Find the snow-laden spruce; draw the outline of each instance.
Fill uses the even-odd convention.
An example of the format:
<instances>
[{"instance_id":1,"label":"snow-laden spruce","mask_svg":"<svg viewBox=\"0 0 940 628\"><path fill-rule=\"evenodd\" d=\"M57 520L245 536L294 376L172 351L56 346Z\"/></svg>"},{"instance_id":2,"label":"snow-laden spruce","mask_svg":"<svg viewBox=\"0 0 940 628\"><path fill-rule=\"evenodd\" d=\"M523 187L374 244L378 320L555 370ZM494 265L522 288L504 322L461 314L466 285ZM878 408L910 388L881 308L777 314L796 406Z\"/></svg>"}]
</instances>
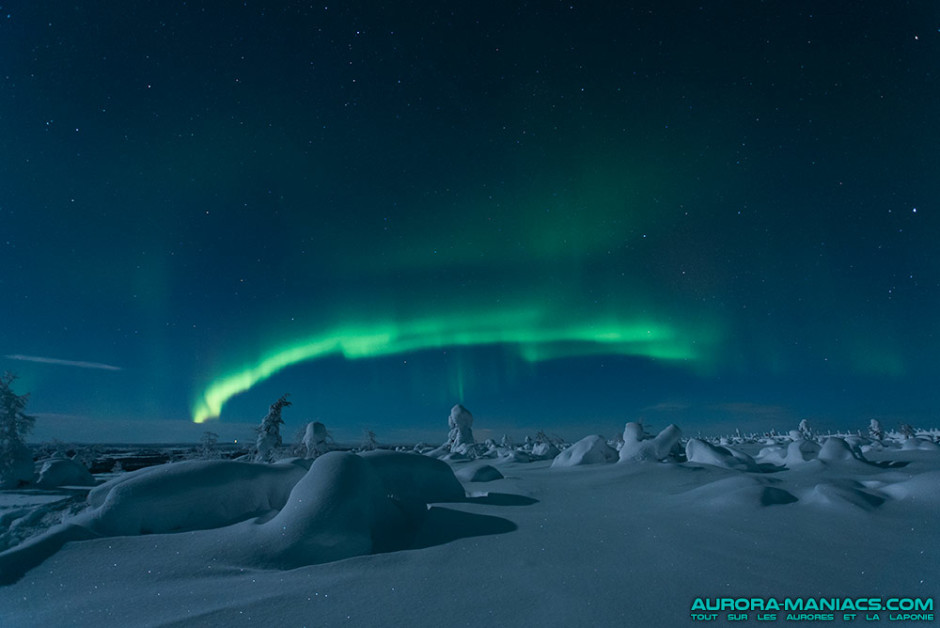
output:
<instances>
[{"instance_id":1,"label":"snow-laden spruce","mask_svg":"<svg viewBox=\"0 0 940 628\"><path fill-rule=\"evenodd\" d=\"M282 438L280 434L280 426L284 424L282 413L283 408L291 406L291 402L287 400L288 394L284 394L271 405L268 412L262 420L260 425L256 428L257 436L253 459L258 462L270 462L276 458L278 449L282 444Z\"/></svg>"},{"instance_id":2,"label":"snow-laden spruce","mask_svg":"<svg viewBox=\"0 0 940 628\"><path fill-rule=\"evenodd\" d=\"M330 451L331 447L330 442L332 438L322 422L310 422L306 426L302 442L305 457L309 459L316 458Z\"/></svg>"},{"instance_id":3,"label":"snow-laden spruce","mask_svg":"<svg viewBox=\"0 0 940 628\"><path fill-rule=\"evenodd\" d=\"M13 488L32 482L34 478L33 454L24 442L33 427L36 418L24 412L29 399L29 394L18 395L14 392L12 386L17 376L11 373L4 373L0 378L0 489Z\"/></svg>"},{"instance_id":4,"label":"snow-laden spruce","mask_svg":"<svg viewBox=\"0 0 940 628\"><path fill-rule=\"evenodd\" d=\"M476 444L472 433L473 415L462 404L455 404L451 410L448 419L448 425L450 429L448 437L448 444L452 453L457 453L464 454Z\"/></svg>"}]
</instances>

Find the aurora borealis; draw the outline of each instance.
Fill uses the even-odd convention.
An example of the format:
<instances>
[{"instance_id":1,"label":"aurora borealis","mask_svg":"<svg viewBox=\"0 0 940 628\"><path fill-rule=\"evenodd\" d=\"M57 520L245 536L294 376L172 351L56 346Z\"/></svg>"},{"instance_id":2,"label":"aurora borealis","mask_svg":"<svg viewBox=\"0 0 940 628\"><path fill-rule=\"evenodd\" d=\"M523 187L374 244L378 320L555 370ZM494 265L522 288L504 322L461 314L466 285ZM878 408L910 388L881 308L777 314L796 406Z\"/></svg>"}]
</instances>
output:
<instances>
[{"instance_id":1,"label":"aurora borealis","mask_svg":"<svg viewBox=\"0 0 940 628\"><path fill-rule=\"evenodd\" d=\"M940 191L940 11L932 2L855 3L850 11L798 2L712 3L668 9L661 3L238 3L130 3L106 7L86 2L4 3L0 13L0 367L17 373L37 418L37 438L197 438L205 428L238 438L281 393L292 393L288 427L318 418L340 436L443 429L449 407L459 399L477 415L480 428L618 431L627 419L692 429L783 428L805 416L822 428L933 421L938 407L940 259L936 253Z\"/></svg>"},{"instance_id":2,"label":"aurora borealis","mask_svg":"<svg viewBox=\"0 0 940 628\"><path fill-rule=\"evenodd\" d=\"M337 353L348 359L365 358L412 353L434 349L488 345L506 345L519 348L519 358L532 362L593 353L609 355L623 354L669 360L695 360L697 356L691 340L681 341L675 331L654 324L644 325L635 323L630 327L584 323L579 327L556 328L542 317L508 313L489 321L485 314L471 314L460 317L410 321L404 325L391 325L360 329L351 328L300 341L271 353L253 366L214 382L194 409L194 420L200 423L220 415L224 403L233 396L293 365ZM460 402L465 395L463 383L457 382L455 393Z\"/></svg>"}]
</instances>

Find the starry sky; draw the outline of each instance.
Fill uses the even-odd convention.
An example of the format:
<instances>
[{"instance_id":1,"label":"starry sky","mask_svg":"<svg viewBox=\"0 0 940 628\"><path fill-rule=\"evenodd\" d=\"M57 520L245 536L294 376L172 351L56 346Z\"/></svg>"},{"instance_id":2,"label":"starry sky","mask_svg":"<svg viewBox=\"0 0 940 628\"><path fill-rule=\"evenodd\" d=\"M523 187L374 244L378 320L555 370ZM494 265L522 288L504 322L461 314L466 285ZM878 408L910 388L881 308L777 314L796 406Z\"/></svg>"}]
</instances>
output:
<instances>
[{"instance_id":1,"label":"starry sky","mask_svg":"<svg viewBox=\"0 0 940 628\"><path fill-rule=\"evenodd\" d=\"M0 3L0 369L15 372L37 418L35 439L98 441L196 440L208 428L227 438L245 438L277 397L290 392L286 431L320 419L337 437L355 440L368 428L381 440L445 437L448 408L459 400L473 412L479 436L550 430L572 439L595 431L613 437L627 420L641 419L654 430L674 421L688 433L792 428L803 417L820 429L865 428L870 418L935 426L940 397L940 255L940 10L934 2L855 2L848 8L812 2L499 2L58 2Z\"/></svg>"}]
</instances>

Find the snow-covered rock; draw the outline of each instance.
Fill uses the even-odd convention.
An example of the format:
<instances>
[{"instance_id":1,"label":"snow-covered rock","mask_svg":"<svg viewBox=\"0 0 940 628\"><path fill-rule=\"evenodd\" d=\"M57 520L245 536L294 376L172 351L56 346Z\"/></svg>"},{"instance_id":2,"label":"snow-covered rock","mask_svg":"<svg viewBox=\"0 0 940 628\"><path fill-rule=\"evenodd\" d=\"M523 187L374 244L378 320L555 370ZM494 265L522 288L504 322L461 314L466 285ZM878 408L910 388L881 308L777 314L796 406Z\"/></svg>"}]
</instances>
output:
<instances>
[{"instance_id":1,"label":"snow-covered rock","mask_svg":"<svg viewBox=\"0 0 940 628\"><path fill-rule=\"evenodd\" d=\"M92 486L96 485L96 480L84 465L71 459L63 458L53 458L42 463L37 481L37 485L42 488L51 488L63 486Z\"/></svg>"},{"instance_id":2,"label":"snow-covered rock","mask_svg":"<svg viewBox=\"0 0 940 628\"><path fill-rule=\"evenodd\" d=\"M590 435L578 441L555 457L551 465L552 468L570 467L582 465L612 463L618 460L617 451L608 445L604 438L598 435Z\"/></svg>"}]
</instances>

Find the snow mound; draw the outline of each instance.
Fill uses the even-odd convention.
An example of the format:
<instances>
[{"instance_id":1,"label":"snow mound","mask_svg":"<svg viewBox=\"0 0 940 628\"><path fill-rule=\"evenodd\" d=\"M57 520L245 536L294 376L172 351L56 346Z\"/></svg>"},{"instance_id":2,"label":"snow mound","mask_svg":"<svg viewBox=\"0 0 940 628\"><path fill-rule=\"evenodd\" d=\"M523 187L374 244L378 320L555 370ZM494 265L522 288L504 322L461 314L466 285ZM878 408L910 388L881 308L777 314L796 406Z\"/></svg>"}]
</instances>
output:
<instances>
[{"instance_id":1,"label":"snow mound","mask_svg":"<svg viewBox=\"0 0 940 628\"><path fill-rule=\"evenodd\" d=\"M940 471L929 471L917 475L910 479L885 486L880 490L894 499L916 501L935 505L940 502L940 493L937 489L940 484Z\"/></svg>"},{"instance_id":2,"label":"snow mound","mask_svg":"<svg viewBox=\"0 0 940 628\"><path fill-rule=\"evenodd\" d=\"M329 452L318 457L309 470L294 486L287 502L277 515L265 523L248 529L242 543L248 542L250 563L254 565L288 569L372 553L377 537L381 537L383 528L397 528L403 515L386 496L382 481L375 468L362 457L347 452Z\"/></svg>"},{"instance_id":3,"label":"snow mound","mask_svg":"<svg viewBox=\"0 0 940 628\"><path fill-rule=\"evenodd\" d=\"M816 442L801 438L789 444L785 461L786 465L797 465L815 460L821 448Z\"/></svg>"},{"instance_id":4,"label":"snow mound","mask_svg":"<svg viewBox=\"0 0 940 628\"><path fill-rule=\"evenodd\" d=\"M760 471L759 467L751 456L726 447L713 445L703 440L691 438L686 445L686 455L688 462L706 464L723 468L745 471Z\"/></svg>"},{"instance_id":5,"label":"snow mound","mask_svg":"<svg viewBox=\"0 0 940 628\"><path fill-rule=\"evenodd\" d=\"M86 526L102 535L128 535L173 532L221 527L282 508L286 502L292 488L308 470L302 464L279 464L273 465L223 460L187 461L147 468L123 475L97 487L89 493L88 503L96 508Z\"/></svg>"},{"instance_id":6,"label":"snow mound","mask_svg":"<svg viewBox=\"0 0 940 628\"><path fill-rule=\"evenodd\" d=\"M361 458L371 465L380 478L388 494L398 501L427 503L461 501L465 498L465 491L449 465L441 460L419 454L376 450L360 453Z\"/></svg>"},{"instance_id":7,"label":"snow mound","mask_svg":"<svg viewBox=\"0 0 940 628\"><path fill-rule=\"evenodd\" d=\"M536 458L526 452L516 449L502 449L499 454L499 458L500 462L532 463Z\"/></svg>"},{"instance_id":8,"label":"snow mound","mask_svg":"<svg viewBox=\"0 0 940 628\"><path fill-rule=\"evenodd\" d=\"M817 484L806 498L806 502L825 506L840 508L851 507L867 511L873 510L884 503L886 499L880 492L870 489L863 484L854 480L845 479L826 482Z\"/></svg>"},{"instance_id":9,"label":"snow mound","mask_svg":"<svg viewBox=\"0 0 940 628\"><path fill-rule=\"evenodd\" d=\"M866 462L858 447L854 448L847 443L844 439L837 437L828 437L817 454L818 459L826 462L861 461Z\"/></svg>"},{"instance_id":10,"label":"snow mound","mask_svg":"<svg viewBox=\"0 0 940 628\"><path fill-rule=\"evenodd\" d=\"M940 450L940 445L926 439L915 437L903 441L901 449L909 451L911 450L924 451L935 451Z\"/></svg>"},{"instance_id":11,"label":"snow mound","mask_svg":"<svg viewBox=\"0 0 940 628\"><path fill-rule=\"evenodd\" d=\"M671 424L664 429L653 439L646 438L642 427L639 423L629 422L625 426L623 434L624 443L620 449L619 456L619 461L659 461L668 457L674 447L679 441L681 437L681 431L676 425Z\"/></svg>"},{"instance_id":12,"label":"snow mound","mask_svg":"<svg viewBox=\"0 0 940 628\"><path fill-rule=\"evenodd\" d=\"M501 472L491 465L483 465L479 466L467 467L456 472L455 475L461 480L469 482L488 482L505 478Z\"/></svg>"},{"instance_id":13,"label":"snow mound","mask_svg":"<svg viewBox=\"0 0 940 628\"><path fill-rule=\"evenodd\" d=\"M465 491L448 464L419 454L377 451L359 455L343 452L327 452L313 461L297 459L279 465L229 461L188 461L153 467L122 476L90 491L88 501L92 507L58 527L0 554L0 583L11 582L59 550L65 543L101 537L206 530L213 535L213 557L242 565L288 569L375 552L407 548L427 514L427 503L465 500Z\"/></svg>"},{"instance_id":14,"label":"snow mound","mask_svg":"<svg viewBox=\"0 0 940 628\"><path fill-rule=\"evenodd\" d=\"M798 466L815 460L821 448L815 441L799 438L785 446L781 445L769 446L761 449L756 456L757 461L769 464L791 466Z\"/></svg>"},{"instance_id":15,"label":"snow mound","mask_svg":"<svg viewBox=\"0 0 940 628\"><path fill-rule=\"evenodd\" d=\"M96 485L96 480L84 465L71 459L60 458L47 460L41 465L37 485L42 488L53 488L63 486L92 486Z\"/></svg>"},{"instance_id":16,"label":"snow mound","mask_svg":"<svg viewBox=\"0 0 940 628\"><path fill-rule=\"evenodd\" d=\"M769 481L753 476L735 475L711 482L681 495L682 501L687 501L691 498L694 503L714 508L727 509L762 507L788 504L797 502L798 498L787 490L771 485Z\"/></svg>"},{"instance_id":17,"label":"snow mound","mask_svg":"<svg viewBox=\"0 0 940 628\"><path fill-rule=\"evenodd\" d=\"M617 461L618 457L617 451L608 445L600 435L590 435L578 441L555 457L551 465L552 468L570 467L582 465L611 463Z\"/></svg>"}]
</instances>

